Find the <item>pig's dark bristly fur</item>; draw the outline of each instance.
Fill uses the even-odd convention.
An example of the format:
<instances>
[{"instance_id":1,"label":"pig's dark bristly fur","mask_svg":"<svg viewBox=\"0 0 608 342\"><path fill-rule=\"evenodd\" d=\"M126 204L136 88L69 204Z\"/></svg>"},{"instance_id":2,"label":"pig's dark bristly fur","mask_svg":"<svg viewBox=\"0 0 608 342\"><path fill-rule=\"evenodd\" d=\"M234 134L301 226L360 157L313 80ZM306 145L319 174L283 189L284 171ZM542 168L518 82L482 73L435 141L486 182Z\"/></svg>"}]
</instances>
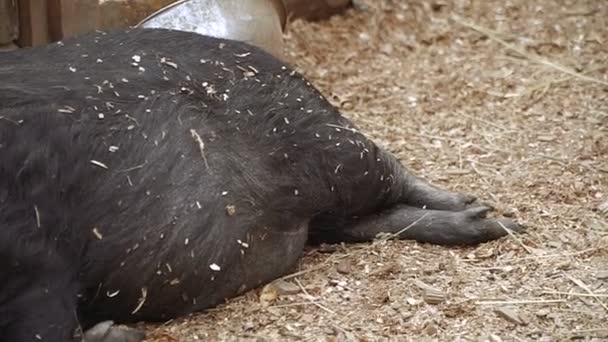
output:
<instances>
[{"instance_id":1,"label":"pig's dark bristly fur","mask_svg":"<svg viewBox=\"0 0 608 342\"><path fill-rule=\"evenodd\" d=\"M57 44L0 55L0 309L0 341L28 341L39 337L45 341L67 341L80 321L86 327L105 319L127 322L142 320L159 321L206 308L286 273L293 266L308 238L318 241L366 241L381 232L396 233L409 226L399 237L440 244L473 244L504 236L503 226L520 229L513 221L485 219L486 207L475 207L473 197L442 191L409 174L394 157L365 137L302 77L271 56L247 44L173 31L137 30L92 34Z\"/></svg>"}]
</instances>

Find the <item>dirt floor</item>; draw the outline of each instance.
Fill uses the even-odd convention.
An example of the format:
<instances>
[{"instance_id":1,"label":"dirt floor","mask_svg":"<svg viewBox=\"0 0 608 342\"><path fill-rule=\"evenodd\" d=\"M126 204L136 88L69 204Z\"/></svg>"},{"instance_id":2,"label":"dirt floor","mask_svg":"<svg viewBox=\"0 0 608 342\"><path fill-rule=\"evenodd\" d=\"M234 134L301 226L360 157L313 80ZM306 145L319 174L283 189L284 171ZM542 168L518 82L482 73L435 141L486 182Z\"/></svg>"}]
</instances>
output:
<instances>
[{"instance_id":1,"label":"dirt floor","mask_svg":"<svg viewBox=\"0 0 608 342\"><path fill-rule=\"evenodd\" d=\"M379 240L372 244L308 248L295 273L280 284L254 291L207 312L149 328L150 341L237 340L271 341L432 340L447 341L608 340L608 1L509 0L472 1L372 0L357 2L363 7L322 23L293 22L286 37L288 58L365 132L393 152L416 173L443 187L476 195L496 205L498 215L511 215L528 226L528 233L469 248L447 248L406 241Z\"/></svg>"}]
</instances>

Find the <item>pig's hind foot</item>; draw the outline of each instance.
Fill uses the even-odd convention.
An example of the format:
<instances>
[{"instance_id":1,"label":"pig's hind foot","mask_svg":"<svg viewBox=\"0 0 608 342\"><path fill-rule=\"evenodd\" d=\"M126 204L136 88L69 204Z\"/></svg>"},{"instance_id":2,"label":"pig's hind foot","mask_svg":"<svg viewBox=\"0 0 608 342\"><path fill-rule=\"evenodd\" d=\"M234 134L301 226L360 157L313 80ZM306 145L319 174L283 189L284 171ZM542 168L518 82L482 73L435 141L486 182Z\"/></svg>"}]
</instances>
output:
<instances>
[{"instance_id":1,"label":"pig's hind foot","mask_svg":"<svg viewBox=\"0 0 608 342\"><path fill-rule=\"evenodd\" d=\"M333 228L325 223L314 226L314 220L311 226L311 232L317 240L322 240L330 242L361 242L373 240L380 234L393 234L397 238L442 245L472 245L497 239L506 235L510 232L522 232L524 227L512 220L505 218L486 218L487 214L492 208L484 206L465 209L460 211L434 210L423 209L406 205L397 205L378 214L357 218Z\"/></svg>"},{"instance_id":2,"label":"pig's hind foot","mask_svg":"<svg viewBox=\"0 0 608 342\"><path fill-rule=\"evenodd\" d=\"M410 174L406 174L404 178L406 178L404 190L401 195L400 202L415 207L426 209L454 211L460 211L475 207L482 205L487 206L477 202L477 198L472 195L459 193L445 190L435 186L420 178Z\"/></svg>"}]
</instances>

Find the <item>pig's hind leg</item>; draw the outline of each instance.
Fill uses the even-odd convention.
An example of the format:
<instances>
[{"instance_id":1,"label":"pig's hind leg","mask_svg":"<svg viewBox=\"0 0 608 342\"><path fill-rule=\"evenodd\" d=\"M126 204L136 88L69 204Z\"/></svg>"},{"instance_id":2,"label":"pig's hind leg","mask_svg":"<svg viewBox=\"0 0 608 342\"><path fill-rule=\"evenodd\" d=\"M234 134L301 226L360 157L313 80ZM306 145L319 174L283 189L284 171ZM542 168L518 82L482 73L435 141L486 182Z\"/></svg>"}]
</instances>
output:
<instances>
[{"instance_id":1,"label":"pig's hind leg","mask_svg":"<svg viewBox=\"0 0 608 342\"><path fill-rule=\"evenodd\" d=\"M459 211L424 209L406 205L400 204L375 214L339 222L333 222L320 218L311 223L311 234L315 240L333 242L361 242L370 241L378 237L380 233L392 235L396 238L443 245L471 245L493 240L508 234L508 230L519 232L523 228L512 220L504 218L498 219L487 218L486 214L492 208L484 207L469 208Z\"/></svg>"},{"instance_id":2,"label":"pig's hind leg","mask_svg":"<svg viewBox=\"0 0 608 342\"><path fill-rule=\"evenodd\" d=\"M441 189L414 175L404 169L404 188L400 200L400 202L419 208L440 210L459 211L479 205L475 203L477 199L474 195L463 194Z\"/></svg>"},{"instance_id":3,"label":"pig's hind leg","mask_svg":"<svg viewBox=\"0 0 608 342\"><path fill-rule=\"evenodd\" d=\"M310 227L310 237L312 242L361 242L373 240L381 233L390 234L397 238L444 245L470 245L493 240L508 234L509 230L519 232L524 228L508 218L487 218L487 213L492 210L490 206L479 204L474 196L443 190L412 174L387 152L383 158L385 170L393 170L392 174L396 175L396 180L391 187L392 199L380 206L384 207L371 214L355 215L344 217L337 215L322 215L312 220Z\"/></svg>"}]
</instances>

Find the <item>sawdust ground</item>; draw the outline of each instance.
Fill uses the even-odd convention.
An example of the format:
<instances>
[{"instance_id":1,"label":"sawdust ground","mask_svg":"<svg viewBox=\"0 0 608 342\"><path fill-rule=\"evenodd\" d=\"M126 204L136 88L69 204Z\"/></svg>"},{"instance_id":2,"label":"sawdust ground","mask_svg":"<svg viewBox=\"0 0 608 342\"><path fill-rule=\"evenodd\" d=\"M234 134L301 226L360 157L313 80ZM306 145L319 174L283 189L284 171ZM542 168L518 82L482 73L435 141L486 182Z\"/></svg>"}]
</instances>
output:
<instances>
[{"instance_id":1,"label":"sawdust ground","mask_svg":"<svg viewBox=\"0 0 608 342\"><path fill-rule=\"evenodd\" d=\"M395 154L414 171L440 186L474 194L496 205L497 213L514 216L529 226L527 234L468 248L446 248L407 241L389 241L346 246L328 254L309 247L296 270L313 270L288 280L302 285L307 292L278 297L268 308L260 304L258 289L207 312L149 328L150 341L232 340L374 340L389 338L396 340L551 340L608 338L608 223L608 25L608 1L496 1L405 1L371 0L360 2L363 8L321 23L293 22L286 38L288 59L367 133ZM443 302L428 304L422 295L427 284L444 293Z\"/></svg>"}]
</instances>

